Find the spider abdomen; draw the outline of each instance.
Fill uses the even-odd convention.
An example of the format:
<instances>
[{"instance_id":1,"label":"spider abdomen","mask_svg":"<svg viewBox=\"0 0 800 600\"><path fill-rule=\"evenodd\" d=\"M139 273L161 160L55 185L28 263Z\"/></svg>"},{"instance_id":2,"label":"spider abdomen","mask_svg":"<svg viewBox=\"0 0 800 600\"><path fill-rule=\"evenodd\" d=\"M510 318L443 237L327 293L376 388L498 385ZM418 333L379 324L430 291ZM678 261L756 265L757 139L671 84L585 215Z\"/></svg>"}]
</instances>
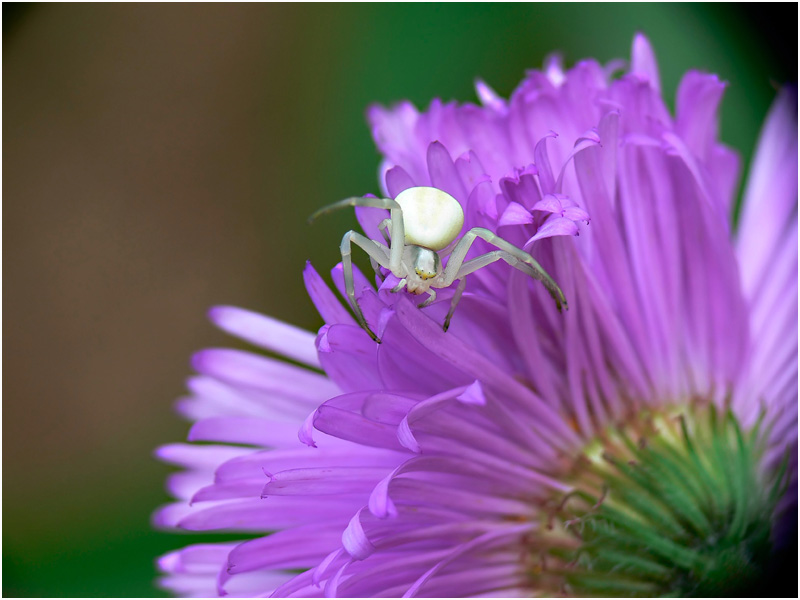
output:
<instances>
[{"instance_id":1,"label":"spider abdomen","mask_svg":"<svg viewBox=\"0 0 800 600\"><path fill-rule=\"evenodd\" d=\"M459 235L464 223L464 216L462 208L457 200L445 192L436 188L428 187L415 187L404 190L395 199L402 209L405 238L405 244L419 246L436 251L443 249Z\"/></svg>"}]
</instances>

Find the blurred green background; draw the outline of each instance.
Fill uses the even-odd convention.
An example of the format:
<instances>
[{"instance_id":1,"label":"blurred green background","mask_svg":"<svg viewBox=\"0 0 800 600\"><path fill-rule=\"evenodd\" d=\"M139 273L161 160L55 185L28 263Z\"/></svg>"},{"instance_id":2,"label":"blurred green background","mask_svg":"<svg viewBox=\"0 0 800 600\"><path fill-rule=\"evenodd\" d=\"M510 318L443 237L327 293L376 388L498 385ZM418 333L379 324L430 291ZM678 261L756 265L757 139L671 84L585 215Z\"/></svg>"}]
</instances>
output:
<instances>
[{"instance_id":1,"label":"blurred green background","mask_svg":"<svg viewBox=\"0 0 800 600\"><path fill-rule=\"evenodd\" d=\"M730 83L722 113L722 138L749 160L759 127L774 94L774 82L797 80L797 6L668 4L281 5L44 4L32 6L3 3L3 265L4 271L3 596L162 596L154 586L156 555L203 538L152 531L148 520L153 509L167 500L162 483L169 469L150 458L154 446L184 438L188 427L172 413L172 400L181 394L191 352L204 346L234 344L205 321L206 308L221 303L245 306L314 330L321 324L302 287L301 269L308 258L322 271L335 265L340 234L355 223L351 214L337 214L309 229L304 219L317 207L349 195L376 192L377 155L363 117L367 104L408 98L423 107L434 97L473 101L472 81L479 75L506 96L528 68L540 66L546 53L560 49L569 65L581 57L627 58L634 31L646 32L655 48L670 105L681 74L691 67L717 72ZM777 35L775 23L788 23L794 33Z\"/></svg>"}]
</instances>

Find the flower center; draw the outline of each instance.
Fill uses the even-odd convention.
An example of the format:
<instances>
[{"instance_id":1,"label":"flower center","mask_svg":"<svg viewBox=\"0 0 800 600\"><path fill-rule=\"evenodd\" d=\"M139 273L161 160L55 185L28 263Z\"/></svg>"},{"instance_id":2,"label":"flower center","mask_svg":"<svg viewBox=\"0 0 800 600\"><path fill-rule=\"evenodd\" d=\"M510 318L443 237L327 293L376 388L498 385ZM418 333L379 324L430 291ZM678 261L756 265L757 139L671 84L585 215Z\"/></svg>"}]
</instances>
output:
<instances>
[{"instance_id":1,"label":"flower center","mask_svg":"<svg viewBox=\"0 0 800 600\"><path fill-rule=\"evenodd\" d=\"M575 489L547 507L548 531L542 536L549 540L532 574L534 586L552 589L555 582L560 588L556 593L573 595L652 596L739 596L760 582L770 557L772 520L775 507L785 487L785 465L776 473L766 473L761 467L765 438L761 422L744 432L730 411L721 414L712 407L686 409L676 417L650 415L633 425L613 429L589 446L568 478Z\"/></svg>"}]
</instances>

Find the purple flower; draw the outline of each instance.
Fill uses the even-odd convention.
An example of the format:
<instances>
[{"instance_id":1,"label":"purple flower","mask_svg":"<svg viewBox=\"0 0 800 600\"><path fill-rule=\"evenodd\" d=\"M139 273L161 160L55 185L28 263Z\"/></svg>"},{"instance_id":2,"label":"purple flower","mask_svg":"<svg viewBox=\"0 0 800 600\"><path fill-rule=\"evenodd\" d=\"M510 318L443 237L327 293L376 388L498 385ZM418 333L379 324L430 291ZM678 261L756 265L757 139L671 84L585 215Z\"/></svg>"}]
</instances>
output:
<instances>
[{"instance_id":1,"label":"purple flower","mask_svg":"<svg viewBox=\"0 0 800 600\"><path fill-rule=\"evenodd\" d=\"M739 170L737 155L716 138L716 111L726 85L713 75L689 71L679 86L674 118L663 104L654 54L644 36L636 36L630 68L621 75L588 59L565 72L555 58L529 74L507 101L478 81L481 106L434 102L422 114L408 103L369 110L373 134L384 159L380 184L387 199L415 186L433 186L457 198L465 211L465 228L484 227L532 254L563 290L570 309L560 314L544 286L502 261L472 273L447 333L441 329L454 290L442 289L437 302L420 310L417 295L392 291L397 281L384 270L374 282L356 272L356 296L377 345L310 264L304 274L308 291L325 322L317 336L242 309L219 306L209 316L220 328L303 366L250 352L214 349L195 354L189 395L178 407L193 422L189 442L162 447L157 455L184 468L168 480L176 501L156 514L157 525L195 531L242 532L242 541L190 546L161 558L162 585L181 595L367 596L586 595L712 595L740 589L761 577L783 529L781 518L797 503L797 174L796 91L781 92L767 120L748 182L738 231L731 229L731 214ZM358 219L367 237L380 241L379 225L388 212L358 207ZM331 276L344 299L342 265ZM478 240L470 257L492 248Z\"/></svg>"}]
</instances>

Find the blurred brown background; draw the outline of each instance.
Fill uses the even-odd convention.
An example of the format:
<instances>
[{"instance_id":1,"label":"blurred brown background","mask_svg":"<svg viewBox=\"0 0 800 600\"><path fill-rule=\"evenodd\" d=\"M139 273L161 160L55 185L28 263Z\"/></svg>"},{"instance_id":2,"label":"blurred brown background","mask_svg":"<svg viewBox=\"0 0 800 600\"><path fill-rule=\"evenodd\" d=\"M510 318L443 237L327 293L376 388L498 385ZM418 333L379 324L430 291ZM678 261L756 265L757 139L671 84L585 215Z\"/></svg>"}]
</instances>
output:
<instances>
[{"instance_id":1,"label":"blurred brown background","mask_svg":"<svg viewBox=\"0 0 800 600\"><path fill-rule=\"evenodd\" d=\"M207 307L222 303L252 308L313 330L321 324L302 287L301 269L308 258L323 272L336 263L339 236L355 223L351 215L337 214L308 228L304 218L318 207L349 195L375 192L378 160L362 115L369 102L409 98L422 106L435 96L473 101L472 80L479 75L507 95L528 67L539 66L545 54L560 48L569 63L586 55L603 60L626 56L634 31L646 31L655 45L667 94L673 95L680 73L693 66L716 71L732 83L724 112L723 138L748 155L773 93L769 81L796 78L796 60L764 42L749 13L724 6L440 5L71 5L4 6L3 41L4 393L3 461L4 595L149 595L159 593L152 587L154 555L195 540L151 531L147 520L152 509L166 499L161 483L168 469L149 458L155 445L184 438L187 428L171 411L172 400L181 394L191 352L204 346L236 343L213 330L204 318ZM796 20L798 8L789 6L781 17Z\"/></svg>"}]
</instances>

